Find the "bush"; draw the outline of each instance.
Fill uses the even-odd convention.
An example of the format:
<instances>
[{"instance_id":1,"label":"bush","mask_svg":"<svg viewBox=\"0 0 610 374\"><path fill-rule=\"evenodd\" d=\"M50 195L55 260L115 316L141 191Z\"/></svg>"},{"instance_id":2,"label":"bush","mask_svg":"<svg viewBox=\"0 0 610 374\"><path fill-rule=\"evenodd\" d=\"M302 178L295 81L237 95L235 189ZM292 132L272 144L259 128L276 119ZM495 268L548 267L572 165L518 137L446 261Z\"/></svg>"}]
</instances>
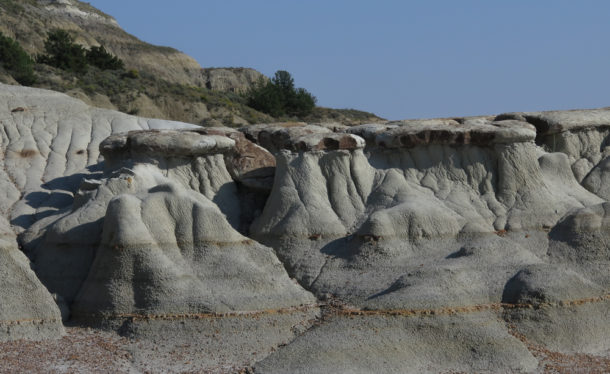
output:
<instances>
[{"instance_id":1,"label":"bush","mask_svg":"<svg viewBox=\"0 0 610 374\"><path fill-rule=\"evenodd\" d=\"M33 85L37 80L33 70L34 61L32 59L23 49L20 44L11 38L7 37L0 33L0 63L9 74L18 82L23 85Z\"/></svg>"},{"instance_id":2,"label":"bush","mask_svg":"<svg viewBox=\"0 0 610 374\"><path fill-rule=\"evenodd\" d=\"M261 79L247 94L248 101L247 105L255 109L268 114L274 117L280 117L286 115L302 117L307 115L312 112L316 102L316 98L304 89L294 87L294 81L290 74L286 71L276 71L274 78L267 82Z\"/></svg>"},{"instance_id":3,"label":"bush","mask_svg":"<svg viewBox=\"0 0 610 374\"><path fill-rule=\"evenodd\" d=\"M140 74L138 70L134 69L130 69L122 75L124 78L137 79L140 77Z\"/></svg>"},{"instance_id":4,"label":"bush","mask_svg":"<svg viewBox=\"0 0 610 374\"><path fill-rule=\"evenodd\" d=\"M97 67L103 70L121 70L124 68L124 64L122 60L106 51L105 46L101 46L97 47L93 47L88 51L86 53L86 59L89 64Z\"/></svg>"},{"instance_id":5,"label":"bush","mask_svg":"<svg viewBox=\"0 0 610 374\"><path fill-rule=\"evenodd\" d=\"M38 56L38 62L47 64L63 70L79 73L85 73L88 65L92 65L104 70L122 70L124 66L123 61L108 52L104 46L93 47L88 50L74 42L74 38L66 30L56 29L48 33L45 43L45 49L46 55Z\"/></svg>"},{"instance_id":6,"label":"bush","mask_svg":"<svg viewBox=\"0 0 610 374\"><path fill-rule=\"evenodd\" d=\"M61 69L81 73L86 71L87 65L86 50L81 46L74 43L74 39L66 30L56 29L47 34L47 39L44 46L46 55L39 56L38 61Z\"/></svg>"},{"instance_id":7,"label":"bush","mask_svg":"<svg viewBox=\"0 0 610 374\"><path fill-rule=\"evenodd\" d=\"M248 94L248 98L247 105L257 110L271 115L275 117L280 117L283 113L283 107L279 92L271 82L266 82L261 78L253 87Z\"/></svg>"},{"instance_id":8,"label":"bush","mask_svg":"<svg viewBox=\"0 0 610 374\"><path fill-rule=\"evenodd\" d=\"M287 113L293 115L301 117L309 115L315 107L316 102L316 98L313 96L303 88L299 88L288 98L287 109Z\"/></svg>"}]
</instances>

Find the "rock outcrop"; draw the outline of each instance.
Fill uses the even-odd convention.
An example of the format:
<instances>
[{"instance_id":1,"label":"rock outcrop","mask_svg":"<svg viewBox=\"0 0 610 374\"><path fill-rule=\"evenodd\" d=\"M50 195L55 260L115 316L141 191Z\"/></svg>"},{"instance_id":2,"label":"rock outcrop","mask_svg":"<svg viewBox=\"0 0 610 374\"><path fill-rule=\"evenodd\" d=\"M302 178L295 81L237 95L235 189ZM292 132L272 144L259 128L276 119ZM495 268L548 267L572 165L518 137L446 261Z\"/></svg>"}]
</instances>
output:
<instances>
[{"instance_id":1,"label":"rock outcrop","mask_svg":"<svg viewBox=\"0 0 610 374\"><path fill-rule=\"evenodd\" d=\"M201 128L182 123L139 118L92 107L62 94L2 85L0 104L3 112L0 211L7 222L3 227L3 282L2 339L57 337L63 332L59 314L73 323L117 331L125 336L185 343L196 340L209 347L232 335L240 336L240 349L223 345L218 354L254 365L257 373L382 372L538 372L542 368L540 352L605 356L610 348L609 202L605 186L610 110L504 114L500 116L391 122L350 127L289 123L240 128Z\"/></svg>"},{"instance_id":2,"label":"rock outcrop","mask_svg":"<svg viewBox=\"0 0 610 374\"><path fill-rule=\"evenodd\" d=\"M574 141L561 152L548 153L543 131L531 115L509 115L451 120L404 121L352 127L342 134L308 126L244 130L277 156L276 180L263 214L252 224L252 237L274 247L292 275L320 298L335 297L365 311L361 315L358 326L377 326L379 316L474 314L491 322L501 316L512 328L504 333L509 342L514 334L524 333L531 341L557 351L599 353L608 349L607 313L609 278L601 268L608 267L604 195L577 177L573 165L586 159L593 171L584 181L603 178L603 157L589 149L603 148L605 128L599 121L581 123L587 112L583 111L574 123L554 130L568 139L566 132L588 131L594 145L589 146L586 140ZM329 326L309 332L259 366L262 372L310 372L309 358L325 356L320 336L335 337L339 333ZM430 370L503 371L532 371L536 367L529 352L518 347L511 359L490 368L471 359L465 368L456 363ZM345 347L346 361L351 357L359 369L388 363L384 360L356 364L358 357L370 357L369 346ZM436 343L445 349L451 345L448 337L429 344L417 338L427 352L436 352ZM488 330L482 335L471 330L471 339L460 346L479 346ZM587 340L568 341L572 331L586 331ZM430 318L429 323L442 331L443 318ZM322 364L327 371L341 370L331 361ZM387 372L407 370L394 362ZM381 350L401 349L401 344L395 342ZM604 111L593 111L593 118L603 117ZM521 346L516 339L504 346ZM530 310L541 305L544 311Z\"/></svg>"},{"instance_id":3,"label":"rock outcrop","mask_svg":"<svg viewBox=\"0 0 610 374\"><path fill-rule=\"evenodd\" d=\"M236 230L240 225L240 205L236 185L225 167L224 156L234 150L235 141L228 137L215 135L202 135L195 131L137 131L110 136L99 146L106 160L106 172L101 181L83 184L71 212L49 227L47 237L39 245L37 261L50 265L46 258L60 256L59 250L51 250L58 240L48 243L47 238L55 238L62 232L61 246L79 250L70 259L76 263L62 265L53 264L44 272L60 283L54 291L70 302L75 299L72 309L75 316L172 315L284 309L314 303L315 299L290 280L272 250L241 235ZM57 278L57 274L75 274L78 279ZM84 249L80 243L83 236L91 241ZM88 229L88 236L79 231L84 226Z\"/></svg>"},{"instance_id":4,"label":"rock outcrop","mask_svg":"<svg viewBox=\"0 0 610 374\"><path fill-rule=\"evenodd\" d=\"M105 207L102 202L93 200L91 204L101 205L105 213L100 243L93 263L72 307L75 317L85 316L170 315L215 313L219 314L237 311L253 311L271 309L284 309L314 303L315 299L290 280L271 249L249 240L233 229L217 205L203 194L186 188L166 177L156 167L137 165L132 172L124 169L104 182L110 185L125 184L123 190L107 202ZM214 170L210 170L205 178L214 174Z\"/></svg>"},{"instance_id":5,"label":"rock outcrop","mask_svg":"<svg viewBox=\"0 0 610 374\"><path fill-rule=\"evenodd\" d=\"M212 90L228 92L245 93L257 83L261 80L265 82L269 79L256 70L249 68L202 68L202 74L205 81L205 87Z\"/></svg>"}]
</instances>

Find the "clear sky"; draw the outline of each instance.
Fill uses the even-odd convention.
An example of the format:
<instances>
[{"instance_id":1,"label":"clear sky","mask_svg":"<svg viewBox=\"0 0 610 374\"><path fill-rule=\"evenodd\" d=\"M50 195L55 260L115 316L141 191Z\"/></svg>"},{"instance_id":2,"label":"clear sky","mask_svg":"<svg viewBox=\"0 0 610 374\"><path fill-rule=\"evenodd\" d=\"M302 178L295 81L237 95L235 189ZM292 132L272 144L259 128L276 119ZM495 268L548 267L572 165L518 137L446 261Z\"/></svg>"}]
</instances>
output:
<instances>
[{"instance_id":1,"label":"clear sky","mask_svg":"<svg viewBox=\"0 0 610 374\"><path fill-rule=\"evenodd\" d=\"M318 98L318 105L339 108L352 108L370 111L389 119L463 116L518 111L587 108L610 106L610 1L576 0L423 0L419 1L395 0L182 0L168 1L146 0L89 0L90 4L113 16L126 31L149 43L174 47L194 57L203 67L242 66L255 68L270 77L277 70L287 70L293 75L297 86L305 88Z\"/></svg>"}]
</instances>

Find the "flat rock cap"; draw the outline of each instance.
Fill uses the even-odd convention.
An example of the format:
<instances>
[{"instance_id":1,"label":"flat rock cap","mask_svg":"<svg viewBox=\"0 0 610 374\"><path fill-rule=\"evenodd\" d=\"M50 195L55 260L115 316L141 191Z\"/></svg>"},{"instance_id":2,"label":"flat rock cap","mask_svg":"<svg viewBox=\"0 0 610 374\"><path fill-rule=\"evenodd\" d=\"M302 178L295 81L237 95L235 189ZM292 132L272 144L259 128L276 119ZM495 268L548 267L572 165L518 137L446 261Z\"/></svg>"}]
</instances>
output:
<instances>
[{"instance_id":1,"label":"flat rock cap","mask_svg":"<svg viewBox=\"0 0 610 374\"><path fill-rule=\"evenodd\" d=\"M500 143L532 142L537 134L534 126L526 122L514 120L493 121L483 117L461 119L461 122L451 119L415 120L389 122L385 124L370 124L358 126L348 129L349 133L359 135L367 140L368 145L374 145L385 148L408 148L417 146L433 144L450 145L488 145Z\"/></svg>"},{"instance_id":2,"label":"flat rock cap","mask_svg":"<svg viewBox=\"0 0 610 374\"><path fill-rule=\"evenodd\" d=\"M595 128L610 128L610 108L602 108L598 109L577 110L559 111L528 112L518 113L505 113L497 116L495 120L504 119L513 119L528 122L535 126L539 135L550 135L568 131L581 130L585 130Z\"/></svg>"},{"instance_id":3,"label":"flat rock cap","mask_svg":"<svg viewBox=\"0 0 610 374\"><path fill-rule=\"evenodd\" d=\"M106 157L115 154L128 152L132 154L140 154L174 156L198 156L202 155L224 153L232 150L235 146L234 140L222 135L202 135L196 131L184 130L143 130L141 131L134 131L110 136L100 143L100 152Z\"/></svg>"}]
</instances>

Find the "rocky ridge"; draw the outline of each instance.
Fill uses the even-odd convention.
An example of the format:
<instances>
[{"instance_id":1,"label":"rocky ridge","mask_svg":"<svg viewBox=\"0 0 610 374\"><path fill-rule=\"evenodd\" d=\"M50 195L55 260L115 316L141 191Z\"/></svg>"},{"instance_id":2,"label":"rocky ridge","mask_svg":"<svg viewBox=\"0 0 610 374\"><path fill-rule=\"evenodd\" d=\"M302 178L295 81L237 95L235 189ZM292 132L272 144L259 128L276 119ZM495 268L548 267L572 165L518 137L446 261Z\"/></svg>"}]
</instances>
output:
<instances>
[{"instance_id":1,"label":"rocky ridge","mask_svg":"<svg viewBox=\"0 0 610 374\"><path fill-rule=\"evenodd\" d=\"M2 22L0 29L5 35L15 38L30 54L35 55L44 52L44 42L47 32L55 28L65 29L73 32L76 37L76 42L86 47L97 46L102 44L112 53L118 56L126 62L130 68L147 71L169 81L185 84L201 85L205 83L199 64L191 57L172 48L154 46L141 41L124 31L114 18L83 2L72 0L32 0L17 2L9 0L0 5L4 11L0 13L0 18Z\"/></svg>"},{"instance_id":2,"label":"rocky ridge","mask_svg":"<svg viewBox=\"0 0 610 374\"><path fill-rule=\"evenodd\" d=\"M15 329L1 339L60 337L63 329L59 316L69 323L114 331L127 338L183 344L194 341L215 348L232 365L253 365L256 373L389 372L545 372L541 351L605 358L610 350L608 210L604 187L609 110L501 114L487 117L398 121L352 127L293 123L203 129L184 123L146 119L92 107L56 92L2 85L2 156L0 210L7 221L6 247L15 264L4 272L2 298L19 310L40 310L32 318L24 312L3 316L5 324L17 325L21 317L45 320L45 330ZM234 334L242 337L239 347L219 344ZM11 288L38 290L17 298ZM196 355L198 368L205 370L207 359ZM33 273L17 247L17 242L31 262ZM265 351L265 355L244 357L244 352Z\"/></svg>"}]
</instances>

